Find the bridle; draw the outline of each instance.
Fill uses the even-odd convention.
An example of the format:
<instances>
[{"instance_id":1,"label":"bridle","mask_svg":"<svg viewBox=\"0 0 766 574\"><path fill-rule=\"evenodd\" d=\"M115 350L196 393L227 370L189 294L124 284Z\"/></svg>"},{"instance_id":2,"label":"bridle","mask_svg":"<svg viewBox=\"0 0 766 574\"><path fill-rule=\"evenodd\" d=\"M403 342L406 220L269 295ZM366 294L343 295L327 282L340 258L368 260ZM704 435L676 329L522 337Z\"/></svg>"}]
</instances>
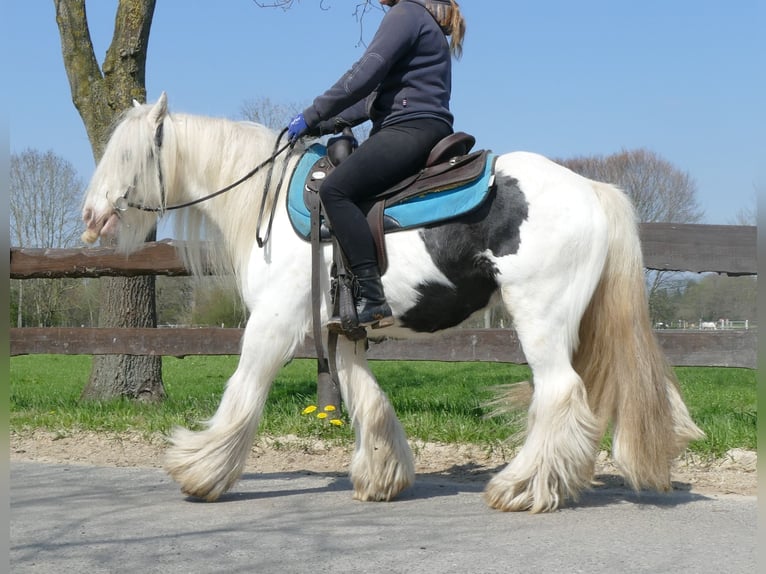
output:
<instances>
[{"instance_id":1,"label":"bridle","mask_svg":"<svg viewBox=\"0 0 766 574\"><path fill-rule=\"evenodd\" d=\"M167 211L177 210L188 207L207 201L225 193L238 186L252 177L266 166L270 166L266 181L256 227L256 237L259 247L263 247L269 236L279 194L287 167L288 162L285 161L273 202L265 237L261 238L260 231L263 215L273 172L275 159L289 147L292 151L293 144L288 142L279 148L279 144L288 128L284 128L277 137L272 154L246 174L237 180L221 189L202 197L186 202L169 206L165 206L166 194L164 176L160 155L164 134L163 121L157 127L153 141L154 147L154 154L161 199L161 207L153 207L130 201L128 196L135 186L130 186L123 195L112 203L112 207L119 213L126 211L131 208L146 212L162 214Z\"/></svg>"}]
</instances>

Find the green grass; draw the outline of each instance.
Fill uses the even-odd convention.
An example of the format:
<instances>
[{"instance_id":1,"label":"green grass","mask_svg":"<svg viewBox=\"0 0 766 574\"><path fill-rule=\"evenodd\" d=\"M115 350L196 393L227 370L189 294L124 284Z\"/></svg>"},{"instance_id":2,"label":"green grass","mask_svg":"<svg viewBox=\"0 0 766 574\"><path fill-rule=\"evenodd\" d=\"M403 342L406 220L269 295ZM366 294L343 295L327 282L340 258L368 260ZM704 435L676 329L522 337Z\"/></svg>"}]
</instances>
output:
<instances>
[{"instance_id":1,"label":"green grass","mask_svg":"<svg viewBox=\"0 0 766 574\"><path fill-rule=\"evenodd\" d=\"M10 430L20 432L38 428L58 432L85 430L118 432L133 430L148 436L167 432L176 425L194 427L215 412L226 381L236 368L238 357L188 357L184 359L163 358L163 378L168 399L161 404L142 404L123 399L106 402L83 402L78 399L90 372L91 358L86 356L36 355L12 358L10 374ZM486 402L492 398L493 385L529 380L530 374L528 367L508 364L374 361L371 367L391 400L410 438L426 441L481 444L489 448L501 447L506 438L522 429L511 414L490 419ZM756 391L755 372L746 369L678 368L677 372L685 398L695 421L706 432L707 438L690 446L694 452L718 457L732 447L756 449ZM295 360L281 370L272 388L261 425L261 432L275 436L321 437L346 442L353 440L349 425L334 427L321 422L312 415L300 415L303 408L316 401L316 365L312 360Z\"/></svg>"},{"instance_id":2,"label":"green grass","mask_svg":"<svg viewBox=\"0 0 766 574\"><path fill-rule=\"evenodd\" d=\"M699 443L698 450L719 456L732 448L743 448L755 450L757 446L756 431L757 424L756 371L742 369L704 368L678 368L676 372L682 387L684 397L694 420L706 434L705 440Z\"/></svg>"}]
</instances>

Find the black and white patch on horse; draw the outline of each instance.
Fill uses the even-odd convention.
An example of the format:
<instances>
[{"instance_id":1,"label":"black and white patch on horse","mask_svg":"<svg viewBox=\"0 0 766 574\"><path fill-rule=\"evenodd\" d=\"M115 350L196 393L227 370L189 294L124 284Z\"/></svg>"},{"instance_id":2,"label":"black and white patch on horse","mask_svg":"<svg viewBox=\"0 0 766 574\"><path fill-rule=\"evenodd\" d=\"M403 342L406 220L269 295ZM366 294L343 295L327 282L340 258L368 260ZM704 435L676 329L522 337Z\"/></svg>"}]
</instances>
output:
<instances>
[{"instance_id":1,"label":"black and white patch on horse","mask_svg":"<svg viewBox=\"0 0 766 574\"><path fill-rule=\"evenodd\" d=\"M586 179L535 153L511 152L495 158L495 195L482 208L447 223L393 233L386 237L389 266L382 283L398 324L378 332L383 336L425 335L456 325L491 302L500 301L511 316L534 382L524 443L511 462L487 484L486 504L504 511L552 512L590 486L601 437L611 423L613 455L628 483L637 489L670 490L670 466L689 441L701 436L682 399L675 377L651 329L636 215L628 197L614 186ZM211 262L236 277L249 312L237 368L227 383L216 413L197 431L174 429L165 458L165 468L186 494L213 502L237 482L247 459L272 382L311 330L311 247L291 226L286 195L275 193L278 182L261 171L226 193L211 197L211 191L225 189L264 161L291 174L297 163L294 156L270 158L279 143L278 134L262 126L217 118L169 113L165 93L157 103L131 108L117 125L87 189L83 209L86 243L115 233L121 251L138 250L162 213L124 205L171 206L197 202L176 212L177 239L186 241L190 267L201 271L203 239L217 238L221 254ZM369 366L362 342L339 337L337 353L339 387L357 439L349 470L355 500L390 501L415 480L413 455L402 425ZM254 222L261 206L276 202L272 233L261 249L258 244ZM323 247L320 269L323 294L321 322L329 321L331 247ZM162 132L161 146L154 137Z\"/></svg>"},{"instance_id":2,"label":"black and white patch on horse","mask_svg":"<svg viewBox=\"0 0 766 574\"><path fill-rule=\"evenodd\" d=\"M498 291L496 258L515 254L519 246L520 228L527 216L527 204L515 179L505 176L496 178L496 188L490 192L487 201L474 211L449 222L425 228L418 233L431 259L449 283L431 281L418 284L417 289L419 296L416 304L401 315L400 322L402 326L417 332L435 332L457 326L473 314L488 306L491 297Z\"/></svg>"}]
</instances>

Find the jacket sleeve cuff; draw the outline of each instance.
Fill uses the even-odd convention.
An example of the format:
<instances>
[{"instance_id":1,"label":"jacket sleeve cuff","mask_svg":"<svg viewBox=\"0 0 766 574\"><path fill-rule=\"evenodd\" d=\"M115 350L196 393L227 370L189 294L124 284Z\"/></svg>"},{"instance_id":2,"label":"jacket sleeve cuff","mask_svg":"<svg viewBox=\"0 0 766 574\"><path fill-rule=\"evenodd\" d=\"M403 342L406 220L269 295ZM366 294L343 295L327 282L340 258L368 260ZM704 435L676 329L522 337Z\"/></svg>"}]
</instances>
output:
<instances>
[{"instance_id":1,"label":"jacket sleeve cuff","mask_svg":"<svg viewBox=\"0 0 766 574\"><path fill-rule=\"evenodd\" d=\"M304 120L305 120L308 127L315 128L320 123L320 119L319 115L316 110L313 106L310 106L303 111Z\"/></svg>"},{"instance_id":2,"label":"jacket sleeve cuff","mask_svg":"<svg viewBox=\"0 0 766 574\"><path fill-rule=\"evenodd\" d=\"M336 117L331 119L320 121L317 126L320 135L336 134L340 131Z\"/></svg>"}]
</instances>

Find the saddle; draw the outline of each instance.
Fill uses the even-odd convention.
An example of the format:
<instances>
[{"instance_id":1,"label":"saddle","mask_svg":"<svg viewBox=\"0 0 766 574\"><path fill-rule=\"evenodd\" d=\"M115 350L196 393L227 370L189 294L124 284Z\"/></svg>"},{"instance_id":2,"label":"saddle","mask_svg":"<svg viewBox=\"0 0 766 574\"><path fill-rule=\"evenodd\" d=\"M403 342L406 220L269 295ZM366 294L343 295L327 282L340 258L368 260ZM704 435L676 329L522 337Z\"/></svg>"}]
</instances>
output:
<instances>
[{"instance_id":1,"label":"saddle","mask_svg":"<svg viewBox=\"0 0 766 574\"><path fill-rule=\"evenodd\" d=\"M489 150L481 150L471 153L476 138L464 132L456 132L440 140L431 151L423 169L370 199L360 206L367 215L367 220L375 242L380 273L385 273L388 263L384 237L386 233L409 228L418 224L409 222L407 217L397 217L388 212L388 208L423 201L436 194L465 186L477 181L487 174ZM328 141L326 156L318 158L308 171L303 188L303 200L313 214L312 204L319 202L318 192L323 181L353 150L356 141L349 127L342 134ZM421 225L461 214L460 210L453 210L445 214L417 219ZM320 241L330 240L332 235L325 217L320 223ZM461 208L464 213L470 206Z\"/></svg>"},{"instance_id":2,"label":"saddle","mask_svg":"<svg viewBox=\"0 0 766 574\"><path fill-rule=\"evenodd\" d=\"M356 141L349 127L339 137L329 139L326 150L317 144L309 147L299 162L288 186L287 211L292 226L301 237L310 240L312 248L311 279L313 334L317 353L318 403L321 407L328 405L340 410L340 395L335 353L340 334L351 340L367 342L366 329L358 325L353 294L353 278L346 266L345 257L322 215L322 207L318 192L321 184L328 174L352 152ZM470 153L475 141L474 137L463 132L457 132L441 140L432 150L423 169L386 190L361 207L366 213L375 243L381 276L386 270L388 263L384 236L386 232L426 225L456 217L481 205L494 187L494 158L487 149ZM323 344L320 313L322 294L320 287L321 245L322 241L334 241L331 294L333 313L341 318L340 330L329 329L326 354Z\"/></svg>"}]
</instances>

